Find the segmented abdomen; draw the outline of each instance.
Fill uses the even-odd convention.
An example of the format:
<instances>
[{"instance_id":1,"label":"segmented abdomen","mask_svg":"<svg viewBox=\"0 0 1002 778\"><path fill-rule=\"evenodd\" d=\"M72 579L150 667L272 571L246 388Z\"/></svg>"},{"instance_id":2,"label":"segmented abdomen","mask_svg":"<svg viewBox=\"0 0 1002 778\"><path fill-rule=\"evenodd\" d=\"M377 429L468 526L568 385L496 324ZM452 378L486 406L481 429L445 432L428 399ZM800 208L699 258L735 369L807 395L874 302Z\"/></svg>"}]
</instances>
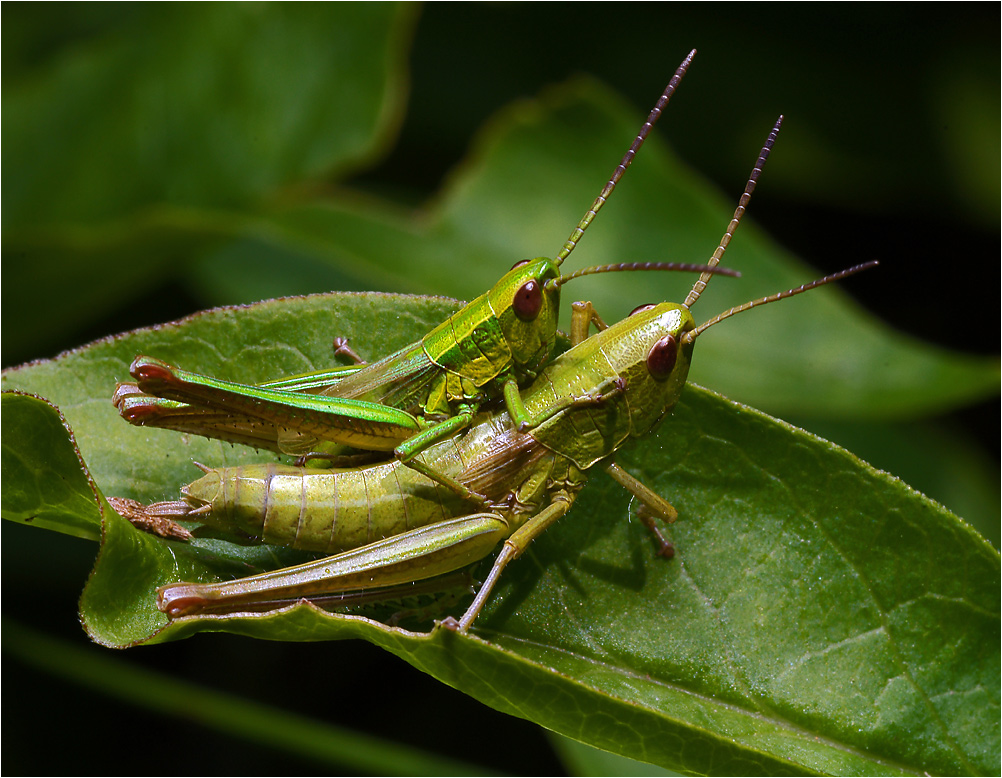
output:
<instances>
[{"instance_id":1,"label":"segmented abdomen","mask_svg":"<svg viewBox=\"0 0 1002 778\"><path fill-rule=\"evenodd\" d=\"M316 470L277 464L263 464L213 470L181 491L185 499L194 508L209 505L207 513L191 516L221 529L243 532L266 543L328 553L336 553L454 516L461 511L461 501L450 492L393 461L364 468L336 470Z\"/></svg>"}]
</instances>

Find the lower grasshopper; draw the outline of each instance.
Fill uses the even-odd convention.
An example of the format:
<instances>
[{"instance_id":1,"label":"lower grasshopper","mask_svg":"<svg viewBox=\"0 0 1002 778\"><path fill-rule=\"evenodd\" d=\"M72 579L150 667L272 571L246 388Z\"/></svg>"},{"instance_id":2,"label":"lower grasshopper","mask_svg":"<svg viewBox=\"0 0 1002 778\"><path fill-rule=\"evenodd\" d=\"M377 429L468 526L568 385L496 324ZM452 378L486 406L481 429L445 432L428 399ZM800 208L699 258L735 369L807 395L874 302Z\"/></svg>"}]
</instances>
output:
<instances>
[{"instance_id":1,"label":"lower grasshopper","mask_svg":"<svg viewBox=\"0 0 1002 778\"><path fill-rule=\"evenodd\" d=\"M700 266L664 263L602 265L561 276L558 270L616 186L668 102L695 54L694 50L684 59L604 188L553 259L543 257L518 263L490 291L473 301L419 341L366 367L310 374L252 387L182 371L152 357L138 356L129 370L136 382L118 385L113 399L122 416L132 423L197 433L295 455L330 459L330 444L346 445L367 451L393 452L397 459L463 497L485 507L486 497L469 489L419 455L426 449L468 427L483 403L503 397L512 418L521 425L528 418L518 393L549 359L555 341L560 287L570 279L586 274L633 269L666 269L734 273Z\"/></svg>"},{"instance_id":2,"label":"lower grasshopper","mask_svg":"<svg viewBox=\"0 0 1002 778\"><path fill-rule=\"evenodd\" d=\"M394 462L361 468L314 471L275 464L213 469L182 490L182 501L151 505L146 511L242 529L267 541L327 552L350 549L318 561L224 583L167 585L158 591L158 607L173 617L204 612L261 609L262 603L350 592L374 599L397 596L405 584L448 574L485 557L503 540L505 544L474 600L459 621L447 619L445 625L464 632L473 624L505 566L524 551L532 540L569 511L591 468L600 466L641 501L644 521L660 538L662 555L671 556L673 550L654 525L653 516L671 522L678 515L672 506L615 463L614 454L628 439L644 436L675 406L685 385L696 338L714 324L751 307L783 299L872 266L870 262L793 289L732 308L697 327L689 309L705 288L709 273L696 282L685 303L640 306L625 320L607 328L587 304L580 304L578 321L594 322L601 331L587 338L588 323L571 332L573 347L547 367L521 397L528 416L519 423L506 412L483 413L467 433L431 446L424 454L434 466L487 497L490 506L482 512L466 513L459 497ZM781 124L782 116L770 133L728 228L709 263L718 264L739 222Z\"/></svg>"}]
</instances>

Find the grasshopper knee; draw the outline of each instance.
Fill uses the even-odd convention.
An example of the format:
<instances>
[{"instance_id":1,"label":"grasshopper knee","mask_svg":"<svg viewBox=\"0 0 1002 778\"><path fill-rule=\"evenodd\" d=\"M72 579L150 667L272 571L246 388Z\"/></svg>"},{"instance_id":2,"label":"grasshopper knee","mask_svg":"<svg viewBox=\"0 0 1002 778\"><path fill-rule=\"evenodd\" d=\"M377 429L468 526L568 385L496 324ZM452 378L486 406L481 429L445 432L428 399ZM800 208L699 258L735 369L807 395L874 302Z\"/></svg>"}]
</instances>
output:
<instances>
[{"instance_id":1,"label":"grasshopper knee","mask_svg":"<svg viewBox=\"0 0 1002 778\"><path fill-rule=\"evenodd\" d=\"M197 585L185 584L173 584L161 587L157 591L157 606L159 610L172 618L179 617L202 610L212 601L197 590Z\"/></svg>"}]
</instances>

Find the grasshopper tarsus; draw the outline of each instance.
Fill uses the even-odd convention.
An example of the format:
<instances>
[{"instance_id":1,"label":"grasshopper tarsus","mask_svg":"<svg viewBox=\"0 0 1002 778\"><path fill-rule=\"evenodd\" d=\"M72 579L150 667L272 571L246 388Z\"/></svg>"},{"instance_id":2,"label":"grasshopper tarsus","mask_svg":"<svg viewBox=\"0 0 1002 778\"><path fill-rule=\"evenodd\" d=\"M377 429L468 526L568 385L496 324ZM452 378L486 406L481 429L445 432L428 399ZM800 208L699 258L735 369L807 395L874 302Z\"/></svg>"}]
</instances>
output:
<instances>
[{"instance_id":1,"label":"grasshopper tarsus","mask_svg":"<svg viewBox=\"0 0 1002 778\"><path fill-rule=\"evenodd\" d=\"M368 363L355 351L348 345L348 338L340 336L336 336L333 340L333 356L346 356L357 365L364 365Z\"/></svg>"},{"instance_id":2,"label":"grasshopper tarsus","mask_svg":"<svg viewBox=\"0 0 1002 778\"><path fill-rule=\"evenodd\" d=\"M653 512L644 505L640 505L637 512L640 520L648 530L654 537L657 548L656 554L666 559L672 559L675 555L675 550L674 546L664 535L658 526Z\"/></svg>"},{"instance_id":3,"label":"grasshopper tarsus","mask_svg":"<svg viewBox=\"0 0 1002 778\"><path fill-rule=\"evenodd\" d=\"M169 540L190 541L193 537L190 531L169 517L172 515L179 516L187 516L186 506L180 501L157 503L147 506L131 498L108 497L107 501L112 508L135 527L140 530Z\"/></svg>"},{"instance_id":4,"label":"grasshopper tarsus","mask_svg":"<svg viewBox=\"0 0 1002 778\"><path fill-rule=\"evenodd\" d=\"M604 395L603 400L611 398L613 396L620 394L625 393L628 383L626 377L617 375L613 382L613 387L608 390Z\"/></svg>"},{"instance_id":5,"label":"grasshopper tarsus","mask_svg":"<svg viewBox=\"0 0 1002 778\"><path fill-rule=\"evenodd\" d=\"M624 393L627 388L627 378L617 375L616 377L602 384L597 392L592 393L575 398L575 406L579 405L582 407L595 406L599 406ZM612 384L608 389L604 388L607 384Z\"/></svg>"}]
</instances>

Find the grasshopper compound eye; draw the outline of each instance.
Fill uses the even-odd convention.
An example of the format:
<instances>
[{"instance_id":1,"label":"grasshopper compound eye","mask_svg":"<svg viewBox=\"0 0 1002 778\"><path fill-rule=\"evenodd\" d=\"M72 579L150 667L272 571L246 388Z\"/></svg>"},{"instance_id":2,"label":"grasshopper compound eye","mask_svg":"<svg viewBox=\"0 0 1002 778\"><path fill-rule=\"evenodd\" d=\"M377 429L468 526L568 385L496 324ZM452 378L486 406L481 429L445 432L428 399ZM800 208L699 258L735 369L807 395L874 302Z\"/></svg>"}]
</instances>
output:
<instances>
[{"instance_id":1,"label":"grasshopper compound eye","mask_svg":"<svg viewBox=\"0 0 1002 778\"><path fill-rule=\"evenodd\" d=\"M666 380L671 374L675 366L678 352L678 344L676 338L672 335L666 335L652 346L647 358L647 368L652 378L659 381Z\"/></svg>"},{"instance_id":2,"label":"grasshopper compound eye","mask_svg":"<svg viewBox=\"0 0 1002 778\"><path fill-rule=\"evenodd\" d=\"M515 314L521 321L534 321L541 309L543 301L542 287L536 280L529 280L519 288L514 297L512 305Z\"/></svg>"},{"instance_id":3,"label":"grasshopper compound eye","mask_svg":"<svg viewBox=\"0 0 1002 778\"><path fill-rule=\"evenodd\" d=\"M632 316L641 312L655 307L655 303L646 303L638 306L630 312L629 316L632 317Z\"/></svg>"}]
</instances>

